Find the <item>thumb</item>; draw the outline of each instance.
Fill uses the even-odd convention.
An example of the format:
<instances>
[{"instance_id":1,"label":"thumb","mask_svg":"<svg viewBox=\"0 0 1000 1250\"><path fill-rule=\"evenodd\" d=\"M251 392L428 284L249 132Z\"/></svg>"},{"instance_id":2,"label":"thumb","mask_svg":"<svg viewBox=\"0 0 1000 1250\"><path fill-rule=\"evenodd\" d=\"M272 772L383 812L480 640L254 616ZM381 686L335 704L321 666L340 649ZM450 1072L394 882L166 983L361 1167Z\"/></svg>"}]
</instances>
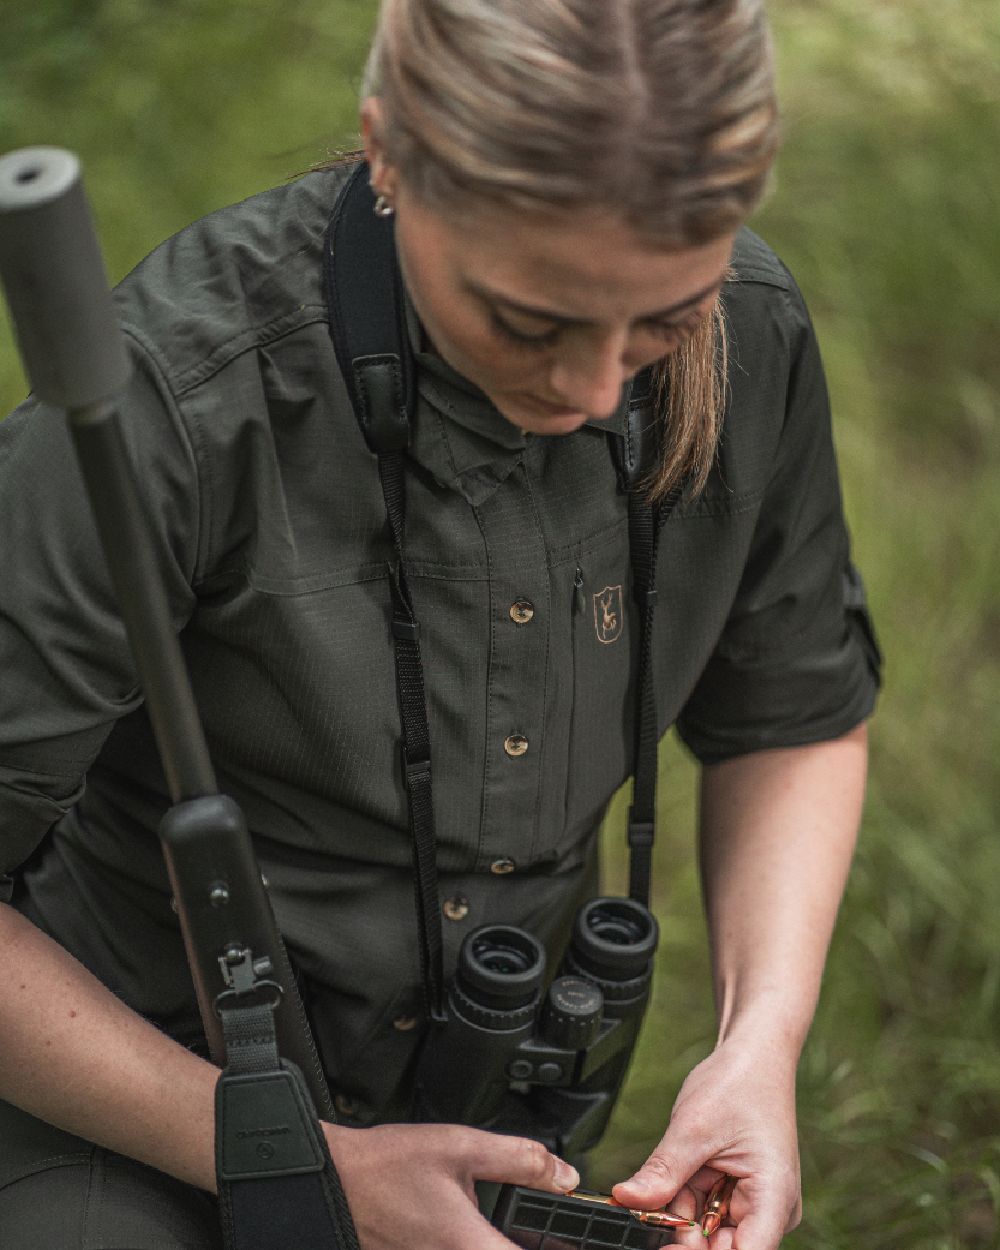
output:
<instances>
[{"instance_id":1,"label":"thumb","mask_svg":"<svg viewBox=\"0 0 1000 1250\"><path fill-rule=\"evenodd\" d=\"M667 1145L668 1138L664 1138L639 1169L628 1179L614 1186L612 1196L625 1206L642 1209L651 1209L663 1206L670 1202L685 1183L701 1169L703 1159L693 1153Z\"/></svg>"}]
</instances>

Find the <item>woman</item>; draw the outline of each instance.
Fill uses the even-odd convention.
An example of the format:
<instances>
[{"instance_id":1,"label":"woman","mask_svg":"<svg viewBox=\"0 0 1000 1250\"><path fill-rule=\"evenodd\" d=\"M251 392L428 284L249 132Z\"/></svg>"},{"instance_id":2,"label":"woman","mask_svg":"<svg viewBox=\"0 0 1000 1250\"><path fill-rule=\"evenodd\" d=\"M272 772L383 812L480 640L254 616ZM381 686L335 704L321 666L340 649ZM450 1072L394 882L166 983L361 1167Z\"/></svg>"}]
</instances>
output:
<instances>
[{"instance_id":1,"label":"woman","mask_svg":"<svg viewBox=\"0 0 1000 1250\"><path fill-rule=\"evenodd\" d=\"M614 1192L624 1204L693 1213L720 1171L738 1177L730 1219L712 1245L771 1250L799 1213L793 1082L858 824L876 665L842 519L821 368L808 319L788 272L741 225L759 197L777 142L769 50L760 5L749 0L384 0L361 119L377 213L393 214L417 366L418 402L406 467L405 567L422 630L447 968L470 927L497 919L526 927L556 952L579 901L592 894L596 830L608 799L630 772L639 622L629 603L628 505L614 467L625 389L640 369L655 365L667 383L655 497L680 497L661 537L654 650L659 732L674 723L703 764L701 846L720 1022L718 1047L687 1079L654 1154ZM346 172L334 167L204 219L156 251L118 290L135 369L124 409L163 553L163 572L221 781L245 810L276 912L302 979L342 1122L325 1130L366 1249L508 1244L477 1215L470 1186L477 1178L570 1189L574 1170L531 1142L454 1126L405 1125L422 1027L386 571L392 555L374 461L359 434L331 346L321 272L324 231ZM12 906L0 916L8 993L0 1017L0 1221L4 1245L212 1246L214 1068L207 1063L155 834L166 790L61 421L29 404L0 427L4 544L0 742L3 870L14 873Z\"/></svg>"}]
</instances>

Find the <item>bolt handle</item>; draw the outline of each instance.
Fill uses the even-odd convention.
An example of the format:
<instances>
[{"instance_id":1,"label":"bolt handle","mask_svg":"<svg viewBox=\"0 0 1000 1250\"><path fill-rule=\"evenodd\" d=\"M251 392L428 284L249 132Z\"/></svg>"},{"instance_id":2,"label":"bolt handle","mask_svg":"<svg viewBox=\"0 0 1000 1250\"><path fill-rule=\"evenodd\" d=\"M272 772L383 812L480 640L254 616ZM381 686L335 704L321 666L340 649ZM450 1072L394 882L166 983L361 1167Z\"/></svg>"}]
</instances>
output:
<instances>
[{"instance_id":1,"label":"bolt handle","mask_svg":"<svg viewBox=\"0 0 1000 1250\"><path fill-rule=\"evenodd\" d=\"M112 399L122 391L129 377L129 364L75 154L56 147L29 147L0 156L0 281L5 293L26 373L37 397L71 412Z\"/></svg>"}]
</instances>

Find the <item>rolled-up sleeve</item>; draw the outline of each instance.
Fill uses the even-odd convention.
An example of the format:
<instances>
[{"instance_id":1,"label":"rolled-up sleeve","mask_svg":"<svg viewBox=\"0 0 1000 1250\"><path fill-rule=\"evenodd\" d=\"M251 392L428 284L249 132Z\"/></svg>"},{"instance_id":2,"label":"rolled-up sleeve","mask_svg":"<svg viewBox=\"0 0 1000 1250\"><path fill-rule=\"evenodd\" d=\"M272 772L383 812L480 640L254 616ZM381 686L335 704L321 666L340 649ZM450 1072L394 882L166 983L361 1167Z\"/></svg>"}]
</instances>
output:
<instances>
[{"instance_id":1,"label":"rolled-up sleeve","mask_svg":"<svg viewBox=\"0 0 1000 1250\"><path fill-rule=\"evenodd\" d=\"M47 831L80 796L86 774L115 721L141 701L136 674L80 474L64 413L30 399L0 424L0 792L0 874L18 865L33 851ZM120 407L129 451L150 518L164 583L178 629L190 613L194 599L191 586L197 559L199 505L196 462L183 427L152 357L134 345L134 370Z\"/></svg>"},{"instance_id":2,"label":"rolled-up sleeve","mask_svg":"<svg viewBox=\"0 0 1000 1250\"><path fill-rule=\"evenodd\" d=\"M739 586L723 631L709 661L677 720L678 733L696 756L705 764L767 748L794 746L836 738L866 718L873 709L880 678L881 659L868 611L861 577L851 562L832 438L828 397L818 348L806 309L792 284L781 295L787 328L788 361L774 363L788 369L786 401L781 434Z\"/></svg>"}]
</instances>

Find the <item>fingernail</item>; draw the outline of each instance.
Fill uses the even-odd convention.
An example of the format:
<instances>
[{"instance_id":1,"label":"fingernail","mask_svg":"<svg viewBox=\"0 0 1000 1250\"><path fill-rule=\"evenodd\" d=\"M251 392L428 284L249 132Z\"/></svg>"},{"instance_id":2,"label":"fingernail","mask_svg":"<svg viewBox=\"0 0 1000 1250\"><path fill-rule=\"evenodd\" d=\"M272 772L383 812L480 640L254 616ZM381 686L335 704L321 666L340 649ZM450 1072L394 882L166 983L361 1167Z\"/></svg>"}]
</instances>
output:
<instances>
[{"instance_id":1,"label":"fingernail","mask_svg":"<svg viewBox=\"0 0 1000 1250\"><path fill-rule=\"evenodd\" d=\"M561 1160L557 1159L553 1176L554 1183L557 1188L568 1192L578 1187L580 1183L579 1174L575 1168Z\"/></svg>"}]
</instances>

